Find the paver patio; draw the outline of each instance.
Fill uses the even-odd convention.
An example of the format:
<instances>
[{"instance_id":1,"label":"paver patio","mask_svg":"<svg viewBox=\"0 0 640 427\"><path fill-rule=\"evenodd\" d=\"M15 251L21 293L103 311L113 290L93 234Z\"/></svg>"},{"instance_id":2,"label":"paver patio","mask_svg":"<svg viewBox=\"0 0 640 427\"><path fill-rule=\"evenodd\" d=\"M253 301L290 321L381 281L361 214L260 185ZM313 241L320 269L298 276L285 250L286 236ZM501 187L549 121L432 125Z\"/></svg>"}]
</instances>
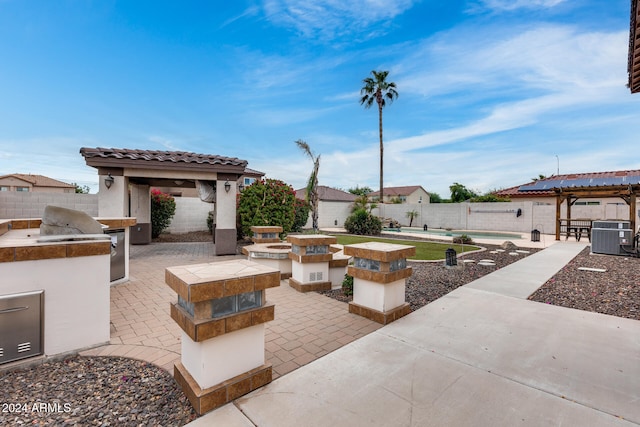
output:
<instances>
[{"instance_id":1,"label":"paver patio","mask_svg":"<svg viewBox=\"0 0 640 427\"><path fill-rule=\"evenodd\" d=\"M110 344L81 352L80 355L123 356L151 362L173 373L173 364L180 359L180 342L181 330L169 315L169 305L176 300L176 295L165 283L165 267L226 260L245 257L241 256L231 256L215 257L213 243L153 243L145 246L131 246L130 263L130 282L111 287L111 335ZM382 326L367 319L348 313L348 305L313 292L301 294L292 288L283 280L280 287L266 290L267 301L275 303L275 320L267 323L265 337L266 361L273 365L273 379L286 374L345 345L378 329Z\"/></svg>"}]
</instances>

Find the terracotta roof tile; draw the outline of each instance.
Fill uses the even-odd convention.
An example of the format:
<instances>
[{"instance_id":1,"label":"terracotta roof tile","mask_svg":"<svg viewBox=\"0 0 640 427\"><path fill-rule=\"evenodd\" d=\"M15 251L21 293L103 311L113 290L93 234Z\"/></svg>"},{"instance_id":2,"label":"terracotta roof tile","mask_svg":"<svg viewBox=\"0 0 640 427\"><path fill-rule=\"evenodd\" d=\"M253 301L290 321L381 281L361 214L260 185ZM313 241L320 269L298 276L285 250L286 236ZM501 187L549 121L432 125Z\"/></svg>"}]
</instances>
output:
<instances>
[{"instance_id":1,"label":"terracotta roof tile","mask_svg":"<svg viewBox=\"0 0 640 427\"><path fill-rule=\"evenodd\" d=\"M246 167L247 161L236 158L226 157L218 155L200 154L188 152L127 149L111 148L96 148L82 147L79 152L87 159L101 158L108 159L135 160L140 160L152 162L190 163L220 165L241 166Z\"/></svg>"}]
</instances>

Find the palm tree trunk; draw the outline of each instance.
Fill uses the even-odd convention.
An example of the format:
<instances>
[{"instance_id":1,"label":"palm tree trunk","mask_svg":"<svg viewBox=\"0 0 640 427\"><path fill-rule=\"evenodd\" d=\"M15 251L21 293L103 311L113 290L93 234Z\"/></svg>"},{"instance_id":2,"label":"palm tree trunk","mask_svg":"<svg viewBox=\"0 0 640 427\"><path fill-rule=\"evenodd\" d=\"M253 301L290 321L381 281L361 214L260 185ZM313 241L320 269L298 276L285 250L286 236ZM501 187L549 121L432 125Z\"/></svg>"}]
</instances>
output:
<instances>
[{"instance_id":1,"label":"palm tree trunk","mask_svg":"<svg viewBox=\"0 0 640 427\"><path fill-rule=\"evenodd\" d=\"M383 142L383 134L382 111L382 107L381 103L378 103L379 109L379 128L380 150L380 203L384 203L383 180L383 155L384 151Z\"/></svg>"}]
</instances>

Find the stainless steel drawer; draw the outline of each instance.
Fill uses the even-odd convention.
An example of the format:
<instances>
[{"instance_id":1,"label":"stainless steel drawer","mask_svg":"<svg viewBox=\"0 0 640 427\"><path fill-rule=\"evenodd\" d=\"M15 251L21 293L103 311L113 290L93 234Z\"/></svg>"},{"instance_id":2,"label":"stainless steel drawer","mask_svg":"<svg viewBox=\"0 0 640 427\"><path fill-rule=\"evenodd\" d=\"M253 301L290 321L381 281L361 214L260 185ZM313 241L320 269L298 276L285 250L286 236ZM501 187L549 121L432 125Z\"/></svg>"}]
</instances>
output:
<instances>
[{"instance_id":1,"label":"stainless steel drawer","mask_svg":"<svg viewBox=\"0 0 640 427\"><path fill-rule=\"evenodd\" d=\"M34 356L42 354L43 350L44 291L35 291L25 293L6 295L0 295L0 364Z\"/></svg>"}]
</instances>

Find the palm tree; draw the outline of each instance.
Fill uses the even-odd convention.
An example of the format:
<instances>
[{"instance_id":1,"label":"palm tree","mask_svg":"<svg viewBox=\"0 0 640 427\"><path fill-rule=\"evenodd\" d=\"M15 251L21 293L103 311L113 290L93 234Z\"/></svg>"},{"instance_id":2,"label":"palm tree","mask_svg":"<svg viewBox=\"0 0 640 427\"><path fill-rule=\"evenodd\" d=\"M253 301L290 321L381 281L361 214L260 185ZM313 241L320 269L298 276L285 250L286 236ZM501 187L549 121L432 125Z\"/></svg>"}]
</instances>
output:
<instances>
[{"instance_id":1,"label":"palm tree","mask_svg":"<svg viewBox=\"0 0 640 427\"><path fill-rule=\"evenodd\" d=\"M419 215L418 211L414 210L406 212L406 217L410 219L410 222L409 227L413 226L412 225L412 222L414 219L415 218L419 216Z\"/></svg>"},{"instance_id":2,"label":"palm tree","mask_svg":"<svg viewBox=\"0 0 640 427\"><path fill-rule=\"evenodd\" d=\"M320 155L315 156L310 147L305 141L301 140L294 141L299 148L305 152L311 159L313 163L313 169L308 181L305 198L311 209L312 215L312 226L314 231L318 232L318 195L317 191L318 179L318 174L320 162Z\"/></svg>"},{"instance_id":3,"label":"palm tree","mask_svg":"<svg viewBox=\"0 0 640 427\"><path fill-rule=\"evenodd\" d=\"M379 129L380 151L380 202L384 204L383 183L383 133L382 110L385 106L387 102L392 103L398 96L395 83L386 81L389 71L376 71L374 70L370 72L374 77L368 77L363 80L364 86L361 90L361 95L360 104L365 106L365 108L369 108L373 105L374 101L377 103L379 112Z\"/></svg>"}]
</instances>

